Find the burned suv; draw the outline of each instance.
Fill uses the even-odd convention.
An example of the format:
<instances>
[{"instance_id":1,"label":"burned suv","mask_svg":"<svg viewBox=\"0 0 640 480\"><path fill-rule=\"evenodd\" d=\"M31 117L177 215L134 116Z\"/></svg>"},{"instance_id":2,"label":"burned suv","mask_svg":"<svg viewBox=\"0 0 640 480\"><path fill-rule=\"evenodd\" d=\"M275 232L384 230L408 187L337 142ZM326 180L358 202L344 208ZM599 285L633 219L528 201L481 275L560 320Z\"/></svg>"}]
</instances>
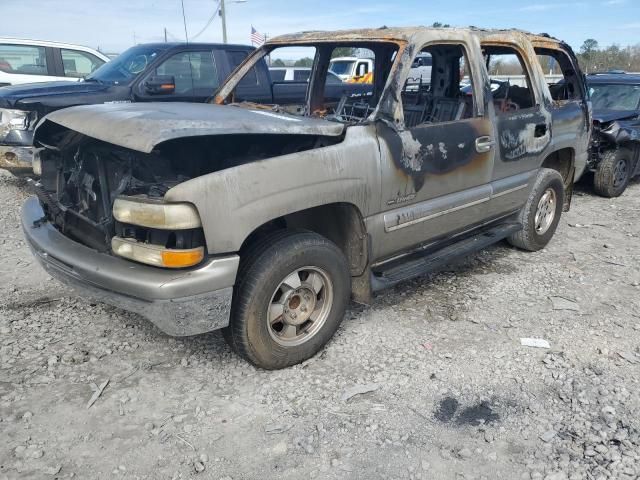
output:
<instances>
[{"instance_id":1,"label":"burned suv","mask_svg":"<svg viewBox=\"0 0 640 480\"><path fill-rule=\"evenodd\" d=\"M371 30L302 33L274 38L243 62L220 88L211 104L143 104L82 106L49 114L36 129L36 141L42 148L42 180L35 185L37 196L25 202L22 227L36 257L50 273L88 297L142 314L169 335L186 336L221 329L232 348L255 365L273 370L301 362L322 348L338 328L350 299L368 304L376 291L431 271L459 257L503 239L525 250L540 250L551 240L564 207L569 205L571 184L586 168L589 123L585 87L572 51L560 41L515 31L487 31L471 29L386 28ZM264 57L289 58L296 55L315 59L304 101L283 99L279 104L248 102L248 85L260 87L255 68ZM343 48L356 48L375 62L371 94L334 100L324 94L331 60ZM553 99L536 56L544 53L558 59L574 89L572 98ZM523 71L521 84L492 93L492 72L508 61ZM405 88L415 56L427 54L433 59L431 81Z\"/></svg>"},{"instance_id":2,"label":"burned suv","mask_svg":"<svg viewBox=\"0 0 640 480\"><path fill-rule=\"evenodd\" d=\"M625 191L630 180L640 174L640 75L614 73L589 75L587 79L593 106L593 125L591 154L587 168L594 173L594 188L599 195L610 198L619 196Z\"/></svg>"}]
</instances>

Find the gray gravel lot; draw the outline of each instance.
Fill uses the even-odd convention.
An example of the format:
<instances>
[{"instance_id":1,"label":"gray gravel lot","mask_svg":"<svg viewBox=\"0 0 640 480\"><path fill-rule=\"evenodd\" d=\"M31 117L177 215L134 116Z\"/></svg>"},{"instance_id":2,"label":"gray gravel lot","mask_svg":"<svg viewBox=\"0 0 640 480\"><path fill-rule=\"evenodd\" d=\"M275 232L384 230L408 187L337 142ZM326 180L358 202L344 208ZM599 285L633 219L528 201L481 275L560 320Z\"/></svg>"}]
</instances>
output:
<instances>
[{"instance_id":1,"label":"gray gravel lot","mask_svg":"<svg viewBox=\"0 0 640 480\"><path fill-rule=\"evenodd\" d=\"M335 338L322 353L304 364L278 372L259 371L233 355L218 333L183 339L170 338L139 317L108 306L89 304L46 275L32 258L19 230L19 207L29 193L23 181L0 172L0 479L106 478L141 479L508 479L640 479L640 184L634 183L622 198L609 200L593 196L587 188L579 192L550 246L540 253L525 253L501 244L471 257L441 273L407 283L377 297L372 307L353 306ZM539 338L549 341L551 349L521 346L520 338ZM94 388L104 388L96 400Z\"/></svg>"}]
</instances>

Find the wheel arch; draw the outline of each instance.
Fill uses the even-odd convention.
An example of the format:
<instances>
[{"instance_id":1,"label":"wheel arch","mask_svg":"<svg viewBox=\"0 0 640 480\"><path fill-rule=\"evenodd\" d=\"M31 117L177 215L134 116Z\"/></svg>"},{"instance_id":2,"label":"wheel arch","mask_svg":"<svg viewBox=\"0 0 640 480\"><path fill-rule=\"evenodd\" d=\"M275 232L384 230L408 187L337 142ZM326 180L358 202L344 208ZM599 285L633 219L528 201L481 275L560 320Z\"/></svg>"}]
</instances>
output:
<instances>
[{"instance_id":1,"label":"wheel arch","mask_svg":"<svg viewBox=\"0 0 640 480\"><path fill-rule=\"evenodd\" d=\"M240 249L241 253L262 236L281 229L306 230L315 232L330 240L340 248L349 262L350 269L353 276L361 275L368 264L368 244L366 227L362 213L356 205L344 202L336 202L292 212L270 220L252 231L245 239Z\"/></svg>"},{"instance_id":2,"label":"wheel arch","mask_svg":"<svg viewBox=\"0 0 640 480\"><path fill-rule=\"evenodd\" d=\"M564 182L565 194L564 211L568 211L571 203L573 191L573 187L575 176L575 159L576 153L574 149L569 147L556 150L549 154L542 163L541 168L548 168L558 171L562 177Z\"/></svg>"}]
</instances>

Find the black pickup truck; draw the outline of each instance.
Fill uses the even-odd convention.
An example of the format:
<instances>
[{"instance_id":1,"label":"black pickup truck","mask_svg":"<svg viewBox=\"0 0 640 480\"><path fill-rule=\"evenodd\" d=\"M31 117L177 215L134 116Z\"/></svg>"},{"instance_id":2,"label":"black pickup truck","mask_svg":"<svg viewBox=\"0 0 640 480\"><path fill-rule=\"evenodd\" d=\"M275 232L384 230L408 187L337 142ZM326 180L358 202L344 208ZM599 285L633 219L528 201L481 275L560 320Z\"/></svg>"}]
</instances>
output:
<instances>
[{"instance_id":1,"label":"black pickup truck","mask_svg":"<svg viewBox=\"0 0 640 480\"><path fill-rule=\"evenodd\" d=\"M16 173L31 170L34 150L32 144L35 127L42 117L53 111L73 106L106 103L157 102L206 102L215 92L217 88L243 60L255 49L249 46L222 44L201 44L159 43L138 45L129 49L80 81L45 82L4 87L0 88L0 167ZM293 100L304 100L308 86L308 82L273 82L266 62L262 61L255 66L252 73L238 87L236 100L261 103L289 103ZM342 83L338 77L331 76L326 82L327 95L337 102L344 96L351 97L371 94L371 85Z\"/></svg>"}]
</instances>

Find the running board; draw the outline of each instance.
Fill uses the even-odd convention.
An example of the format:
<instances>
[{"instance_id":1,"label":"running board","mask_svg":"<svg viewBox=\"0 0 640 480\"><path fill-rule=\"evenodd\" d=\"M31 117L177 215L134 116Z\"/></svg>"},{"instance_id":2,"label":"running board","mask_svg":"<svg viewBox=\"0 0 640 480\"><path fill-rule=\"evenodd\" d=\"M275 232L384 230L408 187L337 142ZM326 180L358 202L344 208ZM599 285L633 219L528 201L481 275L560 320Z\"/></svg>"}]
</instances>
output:
<instances>
[{"instance_id":1,"label":"running board","mask_svg":"<svg viewBox=\"0 0 640 480\"><path fill-rule=\"evenodd\" d=\"M373 271L371 282L372 290L376 292L393 286L401 282L421 276L438 270L455 260L475 252L493 244L524 228L520 223L507 223L498 225L482 230L481 232L448 245L436 250L428 250L417 252L399 260L390 262Z\"/></svg>"}]
</instances>

